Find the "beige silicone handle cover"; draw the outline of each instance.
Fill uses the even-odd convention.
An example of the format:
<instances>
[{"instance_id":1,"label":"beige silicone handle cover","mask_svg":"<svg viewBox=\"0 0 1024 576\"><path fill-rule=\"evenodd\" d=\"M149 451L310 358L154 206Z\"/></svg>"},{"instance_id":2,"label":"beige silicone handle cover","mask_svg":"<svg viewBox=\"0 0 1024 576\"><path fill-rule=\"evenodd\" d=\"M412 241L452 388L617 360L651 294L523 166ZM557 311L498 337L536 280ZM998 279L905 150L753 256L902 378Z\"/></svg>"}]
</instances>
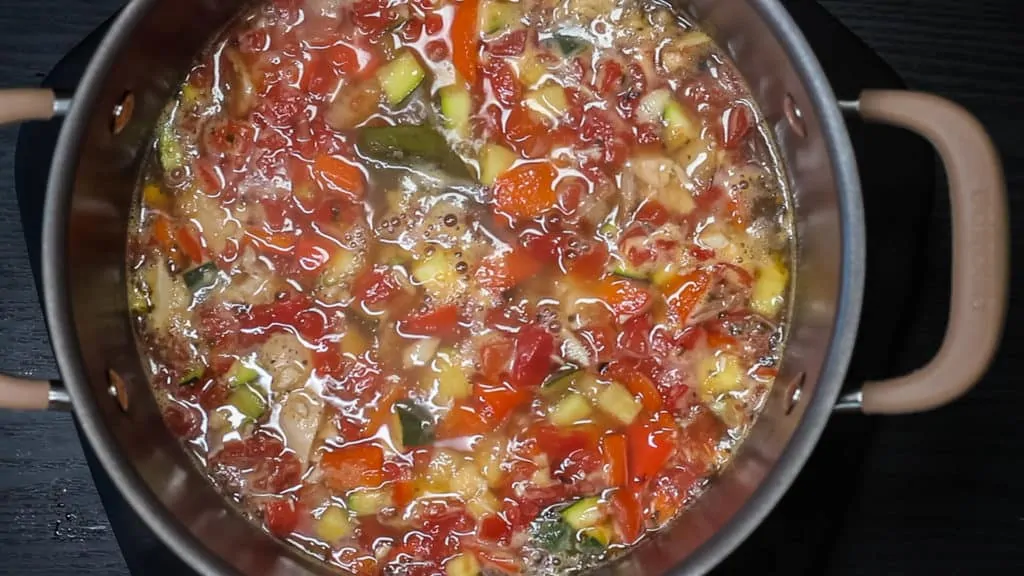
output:
<instances>
[{"instance_id":1,"label":"beige silicone handle cover","mask_svg":"<svg viewBox=\"0 0 1024 576\"><path fill-rule=\"evenodd\" d=\"M25 410L44 410L48 409L50 401L49 395L51 386L48 381L23 379L4 375L0 375L0 409Z\"/></svg>"},{"instance_id":2,"label":"beige silicone handle cover","mask_svg":"<svg viewBox=\"0 0 1024 576\"><path fill-rule=\"evenodd\" d=\"M48 120L54 116L55 93L51 90L35 88L37 89L6 89L0 90L0 125L33 120Z\"/></svg>"},{"instance_id":3,"label":"beige silicone handle cover","mask_svg":"<svg viewBox=\"0 0 1024 576\"><path fill-rule=\"evenodd\" d=\"M922 135L934 145L945 167L948 179L952 219L952 282L947 330L939 351L927 365L903 377L865 383L862 389L862 409L864 413L891 414L925 411L948 403L970 390L984 374L999 345L1007 306L1009 255L1008 209L1004 177L997 151L981 124L961 106L934 95L904 91L864 91L859 98L859 113L865 120L903 127Z\"/></svg>"}]
</instances>

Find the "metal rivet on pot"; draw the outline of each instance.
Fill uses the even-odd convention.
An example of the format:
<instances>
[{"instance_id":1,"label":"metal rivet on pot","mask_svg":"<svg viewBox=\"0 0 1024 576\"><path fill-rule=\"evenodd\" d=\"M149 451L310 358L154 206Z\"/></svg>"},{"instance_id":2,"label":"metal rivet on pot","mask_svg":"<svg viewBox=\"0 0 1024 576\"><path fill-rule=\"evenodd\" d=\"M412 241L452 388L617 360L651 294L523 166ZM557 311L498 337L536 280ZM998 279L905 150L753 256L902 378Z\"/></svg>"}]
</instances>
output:
<instances>
[{"instance_id":1,"label":"metal rivet on pot","mask_svg":"<svg viewBox=\"0 0 1024 576\"><path fill-rule=\"evenodd\" d=\"M785 115L790 126L797 135L802 138L806 136L806 125L801 110L796 104L792 95L787 93L784 99L783 107Z\"/></svg>"},{"instance_id":2,"label":"metal rivet on pot","mask_svg":"<svg viewBox=\"0 0 1024 576\"><path fill-rule=\"evenodd\" d=\"M799 401L801 397L806 374L801 372L792 379L787 386L785 392L785 412L787 415L791 413Z\"/></svg>"},{"instance_id":3,"label":"metal rivet on pot","mask_svg":"<svg viewBox=\"0 0 1024 576\"><path fill-rule=\"evenodd\" d=\"M130 92L126 92L119 103L114 106L113 111L112 131L115 135L120 133L127 125L131 118L134 111L134 95Z\"/></svg>"},{"instance_id":4,"label":"metal rivet on pot","mask_svg":"<svg viewBox=\"0 0 1024 576\"><path fill-rule=\"evenodd\" d=\"M110 384L108 388L108 394L116 399L118 404L122 411L128 411L128 404L127 387L123 379L112 369L108 371L108 380Z\"/></svg>"}]
</instances>

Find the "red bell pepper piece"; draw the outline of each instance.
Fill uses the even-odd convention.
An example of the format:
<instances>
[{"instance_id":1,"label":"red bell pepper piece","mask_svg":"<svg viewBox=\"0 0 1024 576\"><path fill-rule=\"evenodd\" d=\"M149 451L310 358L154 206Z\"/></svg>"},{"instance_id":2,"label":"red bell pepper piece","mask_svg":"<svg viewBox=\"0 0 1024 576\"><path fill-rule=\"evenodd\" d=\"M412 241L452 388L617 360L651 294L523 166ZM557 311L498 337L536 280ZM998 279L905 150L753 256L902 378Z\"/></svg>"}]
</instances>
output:
<instances>
[{"instance_id":1,"label":"red bell pepper piece","mask_svg":"<svg viewBox=\"0 0 1024 576\"><path fill-rule=\"evenodd\" d=\"M518 388L532 388L540 385L549 373L551 362L551 357L554 352L554 338L546 329L536 325L530 325L523 328L517 337L515 344L515 354L512 371L512 384Z\"/></svg>"},{"instance_id":2,"label":"red bell pepper piece","mask_svg":"<svg viewBox=\"0 0 1024 576\"><path fill-rule=\"evenodd\" d=\"M464 0L455 7L455 12L451 27L452 62L456 70L471 88L475 86L478 78L478 48L480 40L477 28L478 24L478 16L479 0Z\"/></svg>"},{"instance_id":3,"label":"red bell pepper piece","mask_svg":"<svg viewBox=\"0 0 1024 576\"><path fill-rule=\"evenodd\" d=\"M280 537L286 536L292 533L296 528L298 521L298 511L294 500L290 496L280 500L275 500L267 503L264 510L264 519L267 526L271 533Z\"/></svg>"},{"instance_id":4,"label":"red bell pepper piece","mask_svg":"<svg viewBox=\"0 0 1024 576\"><path fill-rule=\"evenodd\" d=\"M672 417L668 412L660 411L653 415L646 421L638 420L627 428L630 479L634 486L641 486L656 475L660 471L671 456L675 449L677 427Z\"/></svg>"}]
</instances>

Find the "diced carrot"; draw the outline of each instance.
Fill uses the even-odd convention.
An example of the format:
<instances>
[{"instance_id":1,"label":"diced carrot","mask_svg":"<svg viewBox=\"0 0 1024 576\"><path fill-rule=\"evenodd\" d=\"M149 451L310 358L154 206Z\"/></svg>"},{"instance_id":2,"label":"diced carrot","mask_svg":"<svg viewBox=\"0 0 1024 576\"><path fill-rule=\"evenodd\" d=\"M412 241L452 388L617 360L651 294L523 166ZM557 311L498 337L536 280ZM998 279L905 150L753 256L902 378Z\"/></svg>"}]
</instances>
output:
<instances>
[{"instance_id":1,"label":"diced carrot","mask_svg":"<svg viewBox=\"0 0 1024 576\"><path fill-rule=\"evenodd\" d=\"M663 292L669 305L673 307L679 317L679 321L685 323L693 311L704 298L710 287L710 275L702 270L696 270L687 274L674 277L664 286Z\"/></svg>"},{"instance_id":2,"label":"diced carrot","mask_svg":"<svg viewBox=\"0 0 1024 576\"><path fill-rule=\"evenodd\" d=\"M515 250L490 257L482 262L476 273L476 280L486 289L502 291L509 289L521 282L534 276L540 269L540 264L521 249Z\"/></svg>"},{"instance_id":3,"label":"diced carrot","mask_svg":"<svg viewBox=\"0 0 1024 576\"><path fill-rule=\"evenodd\" d=\"M401 388L395 386L383 394L372 407L368 407L368 421L362 432L362 437L367 438L371 437L376 434L381 427L388 421L392 413L392 407L395 402L401 398L404 393Z\"/></svg>"},{"instance_id":4,"label":"diced carrot","mask_svg":"<svg viewBox=\"0 0 1024 576\"><path fill-rule=\"evenodd\" d=\"M395 505L399 507L404 507L414 499L416 490L416 483L412 480L403 480L395 480L392 490L392 499Z\"/></svg>"},{"instance_id":5,"label":"diced carrot","mask_svg":"<svg viewBox=\"0 0 1024 576\"><path fill-rule=\"evenodd\" d=\"M648 377L633 366L623 362L614 362L609 365L608 372L610 376L627 387L632 394L640 397L641 402L645 409L653 413L661 409L662 405L662 399L655 384Z\"/></svg>"},{"instance_id":6,"label":"diced carrot","mask_svg":"<svg viewBox=\"0 0 1024 576\"><path fill-rule=\"evenodd\" d=\"M727 334L715 331L707 331L705 336L708 347L715 349L723 349L737 347L739 344L737 339Z\"/></svg>"},{"instance_id":7,"label":"diced carrot","mask_svg":"<svg viewBox=\"0 0 1024 576\"><path fill-rule=\"evenodd\" d=\"M165 251L169 251L173 248L174 242L170 218L162 214L157 214L152 225L152 233L157 242Z\"/></svg>"},{"instance_id":8,"label":"diced carrot","mask_svg":"<svg viewBox=\"0 0 1024 576\"><path fill-rule=\"evenodd\" d=\"M380 485L383 479L382 469L384 462L384 456L381 447L371 443L361 443L338 448L323 454L321 464L326 484L332 489L342 491L360 487L374 487Z\"/></svg>"},{"instance_id":9,"label":"diced carrot","mask_svg":"<svg viewBox=\"0 0 1024 576\"><path fill-rule=\"evenodd\" d=\"M294 250L296 242L296 238L293 234L284 232L269 232L262 228L254 228L246 229L246 234L254 240L257 248L261 250L269 250L273 252L284 254L289 254Z\"/></svg>"},{"instance_id":10,"label":"diced carrot","mask_svg":"<svg viewBox=\"0 0 1024 576\"><path fill-rule=\"evenodd\" d=\"M193 263L198 264L204 261L203 249L201 244L199 235L190 224L186 224L179 227L175 238L180 249Z\"/></svg>"},{"instance_id":11,"label":"diced carrot","mask_svg":"<svg viewBox=\"0 0 1024 576\"><path fill-rule=\"evenodd\" d=\"M401 333L424 336L437 336L450 335L458 330L459 326L458 322L459 318L457 306L452 305L433 308L425 312L414 311L398 322L398 327Z\"/></svg>"},{"instance_id":12,"label":"diced carrot","mask_svg":"<svg viewBox=\"0 0 1024 576\"><path fill-rule=\"evenodd\" d=\"M532 218L557 205L557 196L553 187L558 172L552 163L544 161L525 163L510 169L499 176L494 184L494 201L496 209L516 219Z\"/></svg>"},{"instance_id":13,"label":"diced carrot","mask_svg":"<svg viewBox=\"0 0 1024 576\"><path fill-rule=\"evenodd\" d=\"M622 487L614 491L609 499L613 512L612 516L616 527L623 542L628 544L637 540L642 534L644 528L643 517L643 512L637 495L628 488Z\"/></svg>"},{"instance_id":14,"label":"diced carrot","mask_svg":"<svg viewBox=\"0 0 1024 576\"><path fill-rule=\"evenodd\" d=\"M363 198L365 185L363 172L356 166L338 157L327 155L319 155L315 160L313 166L314 177L323 191L341 192L357 200Z\"/></svg>"},{"instance_id":15,"label":"diced carrot","mask_svg":"<svg viewBox=\"0 0 1024 576\"><path fill-rule=\"evenodd\" d=\"M605 302L617 316L633 316L643 312L652 301L652 296L645 287L638 283L630 280L608 278L597 284L597 296Z\"/></svg>"},{"instance_id":16,"label":"diced carrot","mask_svg":"<svg viewBox=\"0 0 1024 576\"><path fill-rule=\"evenodd\" d=\"M441 439L483 434L492 431L492 427L472 405L466 404L456 404L441 421L436 430L436 436Z\"/></svg>"},{"instance_id":17,"label":"diced carrot","mask_svg":"<svg viewBox=\"0 0 1024 576\"><path fill-rule=\"evenodd\" d=\"M455 12L451 27L452 61L456 70L472 89L477 83L479 63L478 58L478 51L480 40L477 28L478 24L478 16L479 0L464 0L455 7Z\"/></svg>"},{"instance_id":18,"label":"diced carrot","mask_svg":"<svg viewBox=\"0 0 1024 576\"><path fill-rule=\"evenodd\" d=\"M600 450L604 459L606 468L608 483L611 486L626 486L627 482L627 446L625 437L621 434L609 434L601 438L600 445Z\"/></svg>"}]
</instances>

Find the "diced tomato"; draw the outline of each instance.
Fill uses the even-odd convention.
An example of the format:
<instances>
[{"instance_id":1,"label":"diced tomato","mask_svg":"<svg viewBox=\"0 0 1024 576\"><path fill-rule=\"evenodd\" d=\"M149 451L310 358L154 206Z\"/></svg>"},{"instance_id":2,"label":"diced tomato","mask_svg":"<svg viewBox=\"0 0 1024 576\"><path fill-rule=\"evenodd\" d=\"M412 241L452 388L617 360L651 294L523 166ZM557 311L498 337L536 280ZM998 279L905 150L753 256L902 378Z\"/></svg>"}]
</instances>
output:
<instances>
[{"instance_id":1,"label":"diced tomato","mask_svg":"<svg viewBox=\"0 0 1024 576\"><path fill-rule=\"evenodd\" d=\"M662 135L663 131L662 126L658 123L651 122L638 124L633 128L634 132L634 140L638 146L646 146L658 144L662 141Z\"/></svg>"},{"instance_id":2,"label":"diced tomato","mask_svg":"<svg viewBox=\"0 0 1024 576\"><path fill-rule=\"evenodd\" d=\"M658 526L663 525L674 517L685 503L698 477L686 467L676 467L666 471L653 482L650 491L650 509Z\"/></svg>"},{"instance_id":3,"label":"diced tomato","mask_svg":"<svg viewBox=\"0 0 1024 576\"><path fill-rule=\"evenodd\" d=\"M424 48L424 53L427 59L433 62L440 62L446 60L449 55L449 51L447 43L443 40L437 39L427 42Z\"/></svg>"},{"instance_id":4,"label":"diced tomato","mask_svg":"<svg viewBox=\"0 0 1024 576\"><path fill-rule=\"evenodd\" d=\"M646 223L658 228L669 221L669 212L662 204L654 200L647 199L641 204L634 215L634 221Z\"/></svg>"},{"instance_id":5,"label":"diced tomato","mask_svg":"<svg viewBox=\"0 0 1024 576\"><path fill-rule=\"evenodd\" d=\"M283 537L292 533L295 529L298 523L298 511L294 500L291 496L286 498L269 502L265 505L264 514L264 519L268 528L272 534L279 537Z\"/></svg>"},{"instance_id":6,"label":"diced tomato","mask_svg":"<svg viewBox=\"0 0 1024 576\"><path fill-rule=\"evenodd\" d=\"M652 297L648 290L637 282L625 279L615 279L609 278L598 283L596 290L597 295L613 312L617 317L626 316L631 317L645 311L652 301Z\"/></svg>"},{"instance_id":7,"label":"diced tomato","mask_svg":"<svg viewBox=\"0 0 1024 576\"><path fill-rule=\"evenodd\" d=\"M504 136L507 143L517 152L526 158L537 159L545 157L550 150L552 142L550 130L543 122L536 119L531 111L521 104L511 108L504 122ZM500 115L500 108L494 106L491 110L497 109ZM501 126L500 121L496 125Z\"/></svg>"},{"instance_id":8,"label":"diced tomato","mask_svg":"<svg viewBox=\"0 0 1024 576\"><path fill-rule=\"evenodd\" d=\"M527 41L527 28L519 28L504 33L498 37L487 42L485 46L486 51L493 56L502 57L515 57L523 54Z\"/></svg>"},{"instance_id":9,"label":"diced tomato","mask_svg":"<svg viewBox=\"0 0 1024 576\"><path fill-rule=\"evenodd\" d=\"M616 95L620 89L623 77L623 71L621 65L616 61L612 59L602 59L599 64L597 73L595 87L600 94L605 97L610 97Z\"/></svg>"},{"instance_id":10,"label":"diced tomato","mask_svg":"<svg viewBox=\"0 0 1024 576\"><path fill-rule=\"evenodd\" d=\"M438 307L432 308L426 311L414 311L398 322L398 329L400 333L419 336L438 336L451 335L459 329L459 318L457 306L451 305Z\"/></svg>"},{"instance_id":11,"label":"diced tomato","mask_svg":"<svg viewBox=\"0 0 1024 576\"><path fill-rule=\"evenodd\" d=\"M511 288L519 283L532 277L540 271L540 264L520 248L484 259L477 271L475 277L482 287L492 290L503 291Z\"/></svg>"},{"instance_id":12,"label":"diced tomato","mask_svg":"<svg viewBox=\"0 0 1024 576\"><path fill-rule=\"evenodd\" d=\"M531 325L521 330L515 341L515 353L512 371L512 384L519 388L532 388L540 385L549 373L551 364L551 357L554 352L554 338L543 326Z\"/></svg>"},{"instance_id":13,"label":"diced tomato","mask_svg":"<svg viewBox=\"0 0 1024 576\"><path fill-rule=\"evenodd\" d=\"M582 250L563 253L566 271L579 278L586 279L599 279L605 271L609 254L606 245L601 242L588 242ZM573 254L575 256L569 259L569 254Z\"/></svg>"},{"instance_id":14,"label":"diced tomato","mask_svg":"<svg viewBox=\"0 0 1024 576\"><path fill-rule=\"evenodd\" d=\"M652 330L652 326L651 319L649 314L642 314L632 318L625 323L622 330L619 334L617 339L617 343L620 349L629 352L638 356L644 356L648 354L650 349L650 337Z\"/></svg>"},{"instance_id":15,"label":"diced tomato","mask_svg":"<svg viewBox=\"0 0 1024 576\"><path fill-rule=\"evenodd\" d=\"M620 128L610 113L594 106L584 112L579 134L580 141L587 147L593 145L599 145L602 153L601 162L605 167L616 169L625 161L628 153L628 144L626 140L626 135Z\"/></svg>"},{"instance_id":16,"label":"diced tomato","mask_svg":"<svg viewBox=\"0 0 1024 576\"><path fill-rule=\"evenodd\" d=\"M248 314L240 315L238 319L240 327L244 330L253 330L265 333L276 327L291 326L300 313L310 308L310 302L307 296L296 294L288 294L285 298L266 304L256 305L251 308Z\"/></svg>"},{"instance_id":17,"label":"diced tomato","mask_svg":"<svg viewBox=\"0 0 1024 576\"><path fill-rule=\"evenodd\" d=\"M611 326L605 325L597 325L595 326L587 326L577 330L576 334L590 350L590 358L599 363L609 361L615 354L614 344L616 337L615 331Z\"/></svg>"},{"instance_id":18,"label":"diced tomato","mask_svg":"<svg viewBox=\"0 0 1024 576\"><path fill-rule=\"evenodd\" d=\"M621 434L608 434L601 438L600 448L604 461L608 484L614 487L621 487L627 485L628 475L627 445L625 437Z\"/></svg>"},{"instance_id":19,"label":"diced tomato","mask_svg":"<svg viewBox=\"0 0 1024 576\"><path fill-rule=\"evenodd\" d=\"M644 528L643 511L636 494L628 488L623 487L614 491L610 498L610 502L613 512L612 517L620 536L624 542L631 543L635 541L642 535Z\"/></svg>"},{"instance_id":20,"label":"diced tomato","mask_svg":"<svg viewBox=\"0 0 1024 576\"><path fill-rule=\"evenodd\" d=\"M321 466L326 484L332 489L342 491L360 487L374 487L380 485L383 479L382 469L384 462L383 450L375 444L364 442L334 449L324 453L321 458Z\"/></svg>"},{"instance_id":21,"label":"diced tomato","mask_svg":"<svg viewBox=\"0 0 1024 576\"><path fill-rule=\"evenodd\" d=\"M675 450L677 428L671 415L667 412L663 411L654 414L647 420L639 420L630 425L627 430L630 480L634 485L642 485L655 476L662 468Z\"/></svg>"},{"instance_id":22,"label":"diced tomato","mask_svg":"<svg viewBox=\"0 0 1024 576\"><path fill-rule=\"evenodd\" d=\"M502 542L507 542L512 533L512 527L502 516L495 514L487 514L481 518L477 531L477 535L483 540L497 543Z\"/></svg>"},{"instance_id":23,"label":"diced tomato","mask_svg":"<svg viewBox=\"0 0 1024 576\"><path fill-rule=\"evenodd\" d=\"M622 91L619 96L617 109L621 117L625 119L631 119L635 116L636 110L642 97L647 91L647 80L645 71L638 62L634 61L628 64L627 71L627 79L625 83L625 90Z\"/></svg>"},{"instance_id":24,"label":"diced tomato","mask_svg":"<svg viewBox=\"0 0 1024 576\"><path fill-rule=\"evenodd\" d=\"M671 279L663 288L663 292L669 305L673 307L680 321L685 323L698 304L702 302L710 286L711 277L706 271L696 270L687 274L677 276Z\"/></svg>"},{"instance_id":25,"label":"diced tomato","mask_svg":"<svg viewBox=\"0 0 1024 576\"><path fill-rule=\"evenodd\" d=\"M510 305L508 306L500 306L489 310L485 317L484 324L489 328L503 332L518 333L521 328L530 322L525 308L521 306Z\"/></svg>"},{"instance_id":26,"label":"diced tomato","mask_svg":"<svg viewBox=\"0 0 1024 576\"><path fill-rule=\"evenodd\" d=\"M480 351L481 365L480 371L485 380L492 384L499 384L502 380L503 375L508 373L511 369L511 361L514 351L514 346L513 342L506 340L501 340L489 343L483 346Z\"/></svg>"},{"instance_id":27,"label":"diced tomato","mask_svg":"<svg viewBox=\"0 0 1024 576\"><path fill-rule=\"evenodd\" d=\"M526 437L534 440L539 451L547 454L552 471L558 469L564 461L577 451L589 452L597 455L600 462L599 445L602 431L596 425L579 425L568 428L561 428L543 423L539 423L530 427L526 432Z\"/></svg>"},{"instance_id":28,"label":"diced tomato","mask_svg":"<svg viewBox=\"0 0 1024 576\"><path fill-rule=\"evenodd\" d=\"M499 102L507 107L511 107L519 103L522 97L522 86L511 64L502 58L492 58L486 65L484 71L492 91Z\"/></svg>"},{"instance_id":29,"label":"diced tomato","mask_svg":"<svg viewBox=\"0 0 1024 576\"><path fill-rule=\"evenodd\" d=\"M303 270L310 273L317 273L325 266L332 256L339 248L337 243L321 234L308 230L298 238L295 248L295 256L299 266Z\"/></svg>"},{"instance_id":30,"label":"diced tomato","mask_svg":"<svg viewBox=\"0 0 1024 576\"><path fill-rule=\"evenodd\" d=\"M425 22L425 33L432 36L439 34L443 30L444 22L442 15L435 12L426 15Z\"/></svg>"},{"instance_id":31,"label":"diced tomato","mask_svg":"<svg viewBox=\"0 0 1024 576\"><path fill-rule=\"evenodd\" d=\"M557 175L557 169L549 162L529 162L517 166L503 173L495 182L493 195L496 209L516 219L532 218L557 205L557 198L553 186Z\"/></svg>"},{"instance_id":32,"label":"diced tomato","mask_svg":"<svg viewBox=\"0 0 1024 576\"><path fill-rule=\"evenodd\" d=\"M354 280L352 290L353 296L363 304L372 306L386 302L402 292L402 287L390 269L385 266L378 265L367 269Z\"/></svg>"},{"instance_id":33,"label":"diced tomato","mask_svg":"<svg viewBox=\"0 0 1024 576\"><path fill-rule=\"evenodd\" d=\"M342 192L356 201L363 197L365 184L362 170L355 165L335 156L321 155L315 159L313 166L313 175L322 191Z\"/></svg>"},{"instance_id":34,"label":"diced tomato","mask_svg":"<svg viewBox=\"0 0 1024 576\"><path fill-rule=\"evenodd\" d=\"M163 412L164 421L172 433L179 438L188 439L194 438L199 431L201 419L198 413L192 408L184 404L172 403L168 403Z\"/></svg>"},{"instance_id":35,"label":"diced tomato","mask_svg":"<svg viewBox=\"0 0 1024 576\"><path fill-rule=\"evenodd\" d=\"M556 185L556 195L558 199L558 205L562 212L567 215L571 215L575 214L579 207L581 201L589 192L586 180L577 176L560 177Z\"/></svg>"},{"instance_id":36,"label":"diced tomato","mask_svg":"<svg viewBox=\"0 0 1024 576\"><path fill-rule=\"evenodd\" d=\"M318 375L323 376L330 376L334 378L340 378L344 372L344 359L338 346L329 344L327 345L322 345L320 349L315 350L313 356L313 367Z\"/></svg>"},{"instance_id":37,"label":"diced tomato","mask_svg":"<svg viewBox=\"0 0 1024 576\"><path fill-rule=\"evenodd\" d=\"M404 43L411 44L418 41L423 32L424 24L423 20L415 17L412 17L403 24L400 30L399 35Z\"/></svg>"},{"instance_id":38,"label":"diced tomato","mask_svg":"<svg viewBox=\"0 0 1024 576\"><path fill-rule=\"evenodd\" d=\"M476 85L478 69L478 54L479 36L477 28L479 0L464 0L456 6L451 28L452 61L456 70L471 88Z\"/></svg>"}]
</instances>

